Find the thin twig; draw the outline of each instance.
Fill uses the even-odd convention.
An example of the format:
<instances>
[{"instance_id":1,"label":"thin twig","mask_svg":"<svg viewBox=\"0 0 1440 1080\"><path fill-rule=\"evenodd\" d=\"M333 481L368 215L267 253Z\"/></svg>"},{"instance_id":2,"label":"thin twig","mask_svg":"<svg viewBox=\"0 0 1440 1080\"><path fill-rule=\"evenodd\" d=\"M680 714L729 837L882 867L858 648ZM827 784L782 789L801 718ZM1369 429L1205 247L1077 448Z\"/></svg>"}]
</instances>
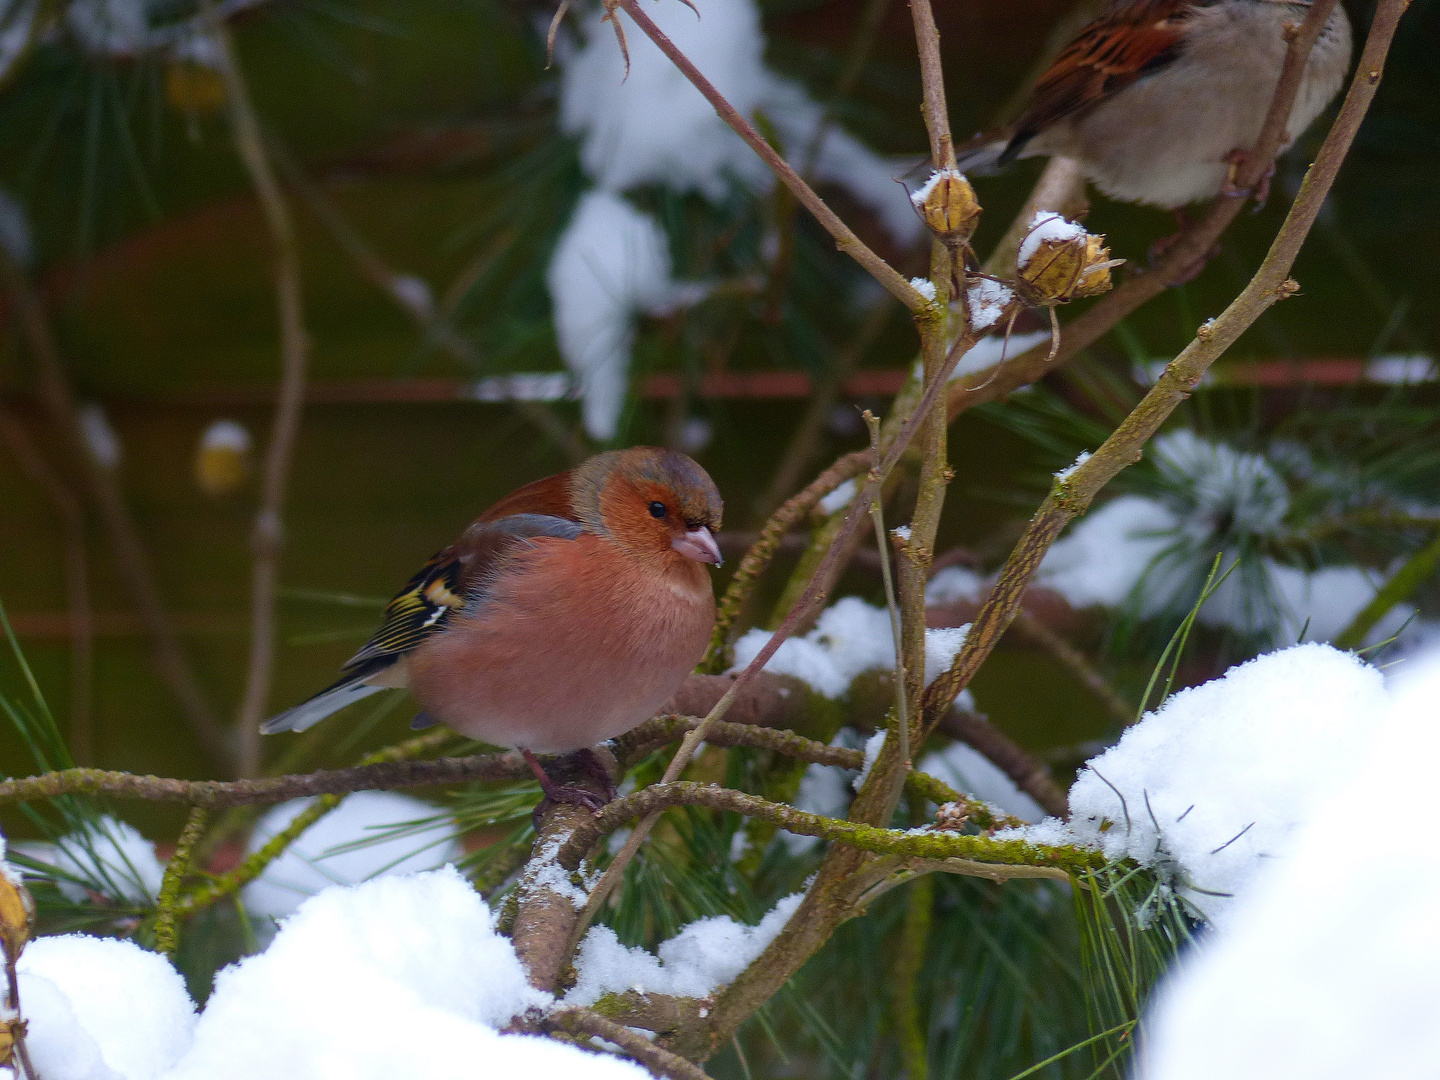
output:
<instances>
[{"instance_id":1,"label":"thin twig","mask_svg":"<svg viewBox=\"0 0 1440 1080\"><path fill-rule=\"evenodd\" d=\"M0 244L0 271L12 311L16 314L36 367L38 396L84 480L104 529L121 578L128 588L149 637L155 668L185 713L203 750L218 764L229 768L234 754L189 665L157 583L149 555L115 474L94 459L80 425L75 398L57 343L43 307L30 281Z\"/></svg>"},{"instance_id":2,"label":"thin twig","mask_svg":"<svg viewBox=\"0 0 1440 1080\"><path fill-rule=\"evenodd\" d=\"M178 948L177 905L183 880L190 868L194 849L207 823L208 811L204 806L193 806L190 811L187 821L177 841L175 852L167 863L158 897L154 928L155 950L173 959Z\"/></svg>"},{"instance_id":3,"label":"thin twig","mask_svg":"<svg viewBox=\"0 0 1440 1080\"><path fill-rule=\"evenodd\" d=\"M541 1023L543 1027L575 1034L602 1038L619 1047L656 1076L673 1080L708 1080L708 1075L697 1065L656 1045L649 1039L628 1027L610 1020L587 1008L569 1006L557 1008L546 1014Z\"/></svg>"},{"instance_id":4,"label":"thin twig","mask_svg":"<svg viewBox=\"0 0 1440 1080\"><path fill-rule=\"evenodd\" d=\"M1104 864L1104 857L1097 851L1067 846L1039 845L1016 839L1002 839L943 830L896 830L818 815L721 786L681 781L655 784L611 802L560 845L554 857L561 867L573 872L600 839L637 817L680 806L701 806L771 821L786 832L825 839L864 851L933 860L962 859L981 865L985 874L1005 874L1008 867L1040 868L1059 878L1070 872Z\"/></svg>"},{"instance_id":5,"label":"thin twig","mask_svg":"<svg viewBox=\"0 0 1440 1080\"><path fill-rule=\"evenodd\" d=\"M1146 442L1196 386L1208 368L1273 304L1294 294L1300 287L1287 277L1348 152L1381 79L1386 54L1407 0L1381 0L1355 75L1339 113L1261 267L1243 291L1219 317L1206 323L1192 342L1167 367L1157 383L1090 459L1054 487L1028 526L980 610L965 643L949 668L927 691L925 705L926 724L933 726L969 681L1009 625L1043 557L1068 522L1085 511L1099 490L1123 469L1141 458ZM1333 3L1316 0L1297 39L1308 41L1303 61L1319 30ZM1246 169L1261 156L1257 154L1246 161ZM1295 56L1287 53L1287 70Z\"/></svg>"},{"instance_id":6,"label":"thin twig","mask_svg":"<svg viewBox=\"0 0 1440 1080\"><path fill-rule=\"evenodd\" d=\"M638 0L614 0L617 4L681 71L710 103L720 117L754 150L798 200L835 239L840 250L849 255L913 313L925 310L929 301L855 234L731 104L725 99L696 67L641 9Z\"/></svg>"},{"instance_id":7,"label":"thin twig","mask_svg":"<svg viewBox=\"0 0 1440 1080\"><path fill-rule=\"evenodd\" d=\"M234 143L260 203L275 251L275 286L281 337L282 371L269 443L264 460L258 508L252 536L251 645L243 697L238 713L239 741L238 774L244 778L259 775L261 752L259 725L266 712L273 675L275 651L276 590L283 539L283 513L286 488L302 413L309 345L304 319L298 247L290 212L273 169L242 71L238 64L227 25L215 20L211 32L218 46L219 70L226 87Z\"/></svg>"},{"instance_id":8,"label":"thin twig","mask_svg":"<svg viewBox=\"0 0 1440 1080\"><path fill-rule=\"evenodd\" d=\"M6 406L0 405L0 438L9 448L20 469L48 500L60 526L63 570L68 603L71 641L71 687L67 741L73 761L86 766L93 760L92 684L94 644L84 512L80 502L63 478L48 465L19 419Z\"/></svg>"},{"instance_id":9,"label":"thin twig","mask_svg":"<svg viewBox=\"0 0 1440 1080\"><path fill-rule=\"evenodd\" d=\"M881 561L882 583L891 626L893 647L895 654L895 705L896 721L894 727L897 734L899 758L908 770L911 761L909 713L907 707L906 678L906 662L900 612L891 571L890 554L891 545L885 529L883 509L878 499L871 504L870 511ZM863 415L870 433L872 459L875 466L879 465L879 419L867 409Z\"/></svg>"},{"instance_id":10,"label":"thin twig","mask_svg":"<svg viewBox=\"0 0 1440 1080\"><path fill-rule=\"evenodd\" d=\"M940 55L939 34L929 0L909 0L919 53L923 94L923 114L930 142L932 160L938 169L951 168L955 165L955 152L949 123L945 87L945 77Z\"/></svg>"}]
</instances>

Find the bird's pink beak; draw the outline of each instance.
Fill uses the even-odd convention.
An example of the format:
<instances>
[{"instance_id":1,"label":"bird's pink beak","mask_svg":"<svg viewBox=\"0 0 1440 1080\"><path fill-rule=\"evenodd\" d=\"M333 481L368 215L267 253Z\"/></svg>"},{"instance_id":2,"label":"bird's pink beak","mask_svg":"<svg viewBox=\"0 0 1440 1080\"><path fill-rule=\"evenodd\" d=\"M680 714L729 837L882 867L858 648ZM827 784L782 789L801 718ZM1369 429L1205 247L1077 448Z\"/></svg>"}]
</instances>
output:
<instances>
[{"instance_id":1,"label":"bird's pink beak","mask_svg":"<svg viewBox=\"0 0 1440 1080\"><path fill-rule=\"evenodd\" d=\"M687 531L672 541L672 548L686 557L704 563L709 563L718 566L723 564L722 556L715 539L708 527L701 526Z\"/></svg>"}]
</instances>

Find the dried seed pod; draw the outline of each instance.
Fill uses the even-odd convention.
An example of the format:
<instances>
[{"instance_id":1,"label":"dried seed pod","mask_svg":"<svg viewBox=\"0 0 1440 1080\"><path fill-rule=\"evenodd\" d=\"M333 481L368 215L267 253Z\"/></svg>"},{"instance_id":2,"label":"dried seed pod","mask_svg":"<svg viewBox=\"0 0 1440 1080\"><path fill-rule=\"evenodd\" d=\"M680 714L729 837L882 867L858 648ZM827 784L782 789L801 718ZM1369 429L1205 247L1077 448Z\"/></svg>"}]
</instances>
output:
<instances>
[{"instance_id":1,"label":"dried seed pod","mask_svg":"<svg viewBox=\"0 0 1440 1080\"><path fill-rule=\"evenodd\" d=\"M955 169L940 169L932 172L924 184L911 195L912 203L919 209L928 228L947 244L956 245L967 243L977 227L981 209L972 186L964 175Z\"/></svg>"},{"instance_id":2,"label":"dried seed pod","mask_svg":"<svg viewBox=\"0 0 1440 1080\"><path fill-rule=\"evenodd\" d=\"M32 897L16 873L7 866L0 866L0 942L10 963L14 962L30 938L35 915L35 905Z\"/></svg>"},{"instance_id":3,"label":"dried seed pod","mask_svg":"<svg viewBox=\"0 0 1440 1080\"><path fill-rule=\"evenodd\" d=\"M198 446L194 465L196 482L203 491L214 497L223 497L238 491L247 480L250 469L251 436L239 422L218 419L207 428Z\"/></svg>"},{"instance_id":4,"label":"dried seed pod","mask_svg":"<svg viewBox=\"0 0 1440 1080\"><path fill-rule=\"evenodd\" d=\"M1089 234L1082 226L1068 221L1059 214L1041 212L1036 214L1017 254L1017 269L1020 277L1029 287L1037 302L1049 304L1067 302L1073 299L1098 295L1112 288L1110 269L1125 260L1111 260L1102 235Z\"/></svg>"}]
</instances>

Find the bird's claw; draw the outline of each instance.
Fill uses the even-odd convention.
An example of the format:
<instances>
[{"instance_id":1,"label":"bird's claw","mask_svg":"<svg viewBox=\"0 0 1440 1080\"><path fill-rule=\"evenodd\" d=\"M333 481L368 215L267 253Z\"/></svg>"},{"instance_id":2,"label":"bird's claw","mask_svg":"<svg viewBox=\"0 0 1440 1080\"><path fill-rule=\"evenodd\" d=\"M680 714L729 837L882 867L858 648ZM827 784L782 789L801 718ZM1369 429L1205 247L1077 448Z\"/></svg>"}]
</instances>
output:
<instances>
[{"instance_id":1,"label":"bird's claw","mask_svg":"<svg viewBox=\"0 0 1440 1080\"><path fill-rule=\"evenodd\" d=\"M1275 166L1273 161L1254 188L1241 187L1236 183L1239 170L1247 160L1248 154L1243 150L1238 149L1230 152L1225 159L1229 166L1226 179L1221 189L1221 194L1227 197L1247 198L1253 195L1256 202L1256 210L1263 208L1267 203L1272 179L1275 174Z\"/></svg>"}]
</instances>

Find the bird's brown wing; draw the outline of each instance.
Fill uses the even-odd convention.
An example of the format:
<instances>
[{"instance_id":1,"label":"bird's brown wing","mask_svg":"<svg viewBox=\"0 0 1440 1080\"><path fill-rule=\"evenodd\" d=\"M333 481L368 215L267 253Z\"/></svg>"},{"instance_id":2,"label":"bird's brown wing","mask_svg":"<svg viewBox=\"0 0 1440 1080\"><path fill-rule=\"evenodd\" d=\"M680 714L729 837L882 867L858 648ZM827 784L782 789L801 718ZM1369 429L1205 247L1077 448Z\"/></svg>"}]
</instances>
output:
<instances>
[{"instance_id":1,"label":"bird's brown wing","mask_svg":"<svg viewBox=\"0 0 1440 1080\"><path fill-rule=\"evenodd\" d=\"M492 573L503 558L537 537L575 539L584 530L577 522L558 515L532 512L513 512L491 519L490 511L471 525L457 542L432 557L387 605L380 630L341 668L349 674L378 671L431 636L444 630L453 613L472 603L482 601Z\"/></svg>"},{"instance_id":2,"label":"bird's brown wing","mask_svg":"<svg viewBox=\"0 0 1440 1080\"><path fill-rule=\"evenodd\" d=\"M1013 136L999 159L1002 164L1016 157L1031 139L1059 120L1114 95L1144 75L1164 67L1178 56L1185 23L1196 10L1194 0L1139 0L1090 23L1060 55L1039 80L1029 106L1016 123Z\"/></svg>"}]
</instances>

